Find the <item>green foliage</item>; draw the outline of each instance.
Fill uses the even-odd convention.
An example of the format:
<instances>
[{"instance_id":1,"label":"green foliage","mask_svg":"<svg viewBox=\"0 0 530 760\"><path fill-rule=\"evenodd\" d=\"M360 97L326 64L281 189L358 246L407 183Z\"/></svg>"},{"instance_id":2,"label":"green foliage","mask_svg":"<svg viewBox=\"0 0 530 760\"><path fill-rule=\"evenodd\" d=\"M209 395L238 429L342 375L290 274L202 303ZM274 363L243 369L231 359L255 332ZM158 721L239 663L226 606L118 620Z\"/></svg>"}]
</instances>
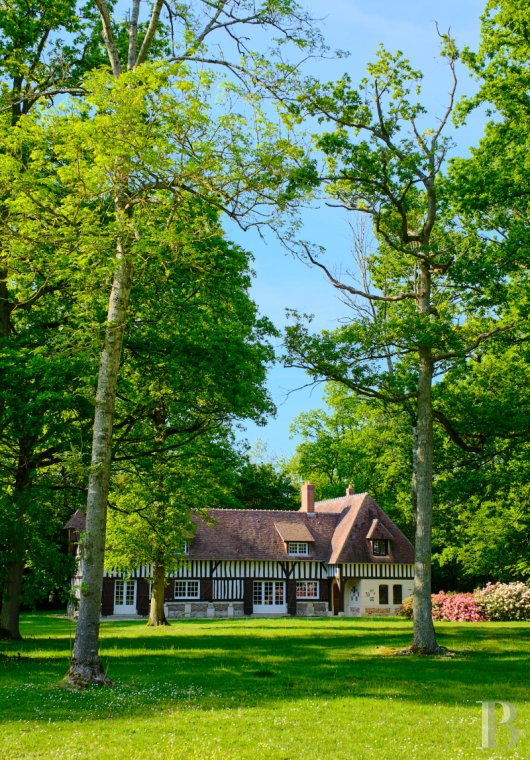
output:
<instances>
[{"instance_id":1,"label":"green foliage","mask_svg":"<svg viewBox=\"0 0 530 760\"><path fill-rule=\"evenodd\" d=\"M249 459L245 458L236 475L236 481L233 494L239 506L249 509L297 510L300 506L299 490L294 484L288 472L282 467L269 462L254 462Z\"/></svg>"},{"instance_id":2,"label":"green foliage","mask_svg":"<svg viewBox=\"0 0 530 760\"><path fill-rule=\"evenodd\" d=\"M410 537L413 533L410 476L412 451L406 418L388 413L383 406L374 402L361 399L349 393L340 384L327 384L325 399L328 409L304 413L295 420L292 427L293 432L302 436L303 442L298 445L290 466L300 480L309 480L315 484L316 499L322 499L343 496L348 485L352 485L357 493L368 492Z\"/></svg>"}]
</instances>

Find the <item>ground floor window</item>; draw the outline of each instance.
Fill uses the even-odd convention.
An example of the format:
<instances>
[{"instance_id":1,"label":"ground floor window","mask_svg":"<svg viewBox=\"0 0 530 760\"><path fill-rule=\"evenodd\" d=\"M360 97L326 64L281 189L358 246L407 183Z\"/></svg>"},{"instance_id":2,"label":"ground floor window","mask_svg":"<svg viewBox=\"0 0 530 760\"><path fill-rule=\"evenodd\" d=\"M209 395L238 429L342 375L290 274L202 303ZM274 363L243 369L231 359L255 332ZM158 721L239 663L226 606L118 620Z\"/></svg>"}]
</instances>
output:
<instances>
[{"instance_id":1,"label":"ground floor window","mask_svg":"<svg viewBox=\"0 0 530 760\"><path fill-rule=\"evenodd\" d=\"M174 595L176 599L180 598L199 599L199 580L175 580L175 591Z\"/></svg>"},{"instance_id":2,"label":"ground floor window","mask_svg":"<svg viewBox=\"0 0 530 760\"><path fill-rule=\"evenodd\" d=\"M281 606L285 604L285 585L283 581L254 581L253 592L253 602L254 606Z\"/></svg>"},{"instance_id":3,"label":"ground floor window","mask_svg":"<svg viewBox=\"0 0 530 760\"><path fill-rule=\"evenodd\" d=\"M114 596L114 602L115 608L134 607L135 603L136 581L131 580L115 579Z\"/></svg>"},{"instance_id":4,"label":"ground floor window","mask_svg":"<svg viewBox=\"0 0 530 760\"><path fill-rule=\"evenodd\" d=\"M379 585L379 605L387 605L389 602L389 588L387 584Z\"/></svg>"},{"instance_id":5,"label":"ground floor window","mask_svg":"<svg viewBox=\"0 0 530 760\"><path fill-rule=\"evenodd\" d=\"M296 595L297 599L319 599L319 581L296 581Z\"/></svg>"},{"instance_id":6,"label":"ground floor window","mask_svg":"<svg viewBox=\"0 0 530 760\"><path fill-rule=\"evenodd\" d=\"M401 604L403 595L402 589L402 585L401 584L397 584L393 586L393 604L396 605Z\"/></svg>"}]
</instances>

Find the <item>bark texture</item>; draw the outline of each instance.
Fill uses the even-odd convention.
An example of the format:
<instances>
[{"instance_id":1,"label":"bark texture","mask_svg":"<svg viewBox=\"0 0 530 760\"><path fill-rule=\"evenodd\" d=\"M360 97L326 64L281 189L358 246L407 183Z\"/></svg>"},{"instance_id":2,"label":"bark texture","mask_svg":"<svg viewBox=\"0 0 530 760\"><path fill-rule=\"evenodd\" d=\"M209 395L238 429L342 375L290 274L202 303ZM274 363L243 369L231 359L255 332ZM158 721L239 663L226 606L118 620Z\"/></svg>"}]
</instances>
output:
<instances>
[{"instance_id":1,"label":"bark texture","mask_svg":"<svg viewBox=\"0 0 530 760\"><path fill-rule=\"evenodd\" d=\"M165 586L165 568L160 564L155 564L154 568L148 624L148 626L165 626L169 624L166 617L164 608Z\"/></svg>"},{"instance_id":2,"label":"bark texture","mask_svg":"<svg viewBox=\"0 0 530 760\"><path fill-rule=\"evenodd\" d=\"M431 549L432 523L433 429L432 390L433 368L432 350L429 345L419 346L416 448L415 462L416 470L416 506L415 566L413 650L421 653L432 654L440 651L436 641L432 617L431 592ZM430 297L431 287L431 276L428 263L423 261L420 267L418 309L428 319L431 309Z\"/></svg>"},{"instance_id":3,"label":"bark texture","mask_svg":"<svg viewBox=\"0 0 530 760\"><path fill-rule=\"evenodd\" d=\"M93 436L91 465L88 488L86 519L86 530L81 550L82 574L79 613L72 661L65 680L67 684L79 687L90 685L104 685L112 683L104 674L99 655L99 631L106 531L107 504L111 467L112 437L117 383L128 303L132 285L132 266L125 254L122 245L118 245L117 255L118 263L111 291L103 351L100 359Z\"/></svg>"}]
</instances>

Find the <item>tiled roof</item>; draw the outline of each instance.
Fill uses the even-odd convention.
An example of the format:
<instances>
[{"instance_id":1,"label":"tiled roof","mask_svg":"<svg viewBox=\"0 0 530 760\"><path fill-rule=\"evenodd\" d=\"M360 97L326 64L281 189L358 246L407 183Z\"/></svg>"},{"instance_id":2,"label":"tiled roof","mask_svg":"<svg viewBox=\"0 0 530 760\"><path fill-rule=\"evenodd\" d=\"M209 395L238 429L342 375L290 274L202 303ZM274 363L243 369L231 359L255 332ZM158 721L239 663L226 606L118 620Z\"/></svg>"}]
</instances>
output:
<instances>
[{"instance_id":1,"label":"tiled roof","mask_svg":"<svg viewBox=\"0 0 530 760\"><path fill-rule=\"evenodd\" d=\"M414 562L414 550L412 544L368 494L361 494L357 503L353 504L345 513L333 540L333 549L329 562L333 564L348 562L361 563L380 562L409 564ZM371 542L367 537L374 520L379 520L380 531L384 529L393 536L389 542L389 554L385 557L373 555Z\"/></svg>"},{"instance_id":2,"label":"tiled roof","mask_svg":"<svg viewBox=\"0 0 530 760\"><path fill-rule=\"evenodd\" d=\"M388 529L377 517L372 522L372 523L368 532L366 538L370 540L377 539L392 539L393 537L392 533Z\"/></svg>"},{"instance_id":3,"label":"tiled roof","mask_svg":"<svg viewBox=\"0 0 530 760\"><path fill-rule=\"evenodd\" d=\"M79 508L72 516L69 520L65 526L65 529L72 529L78 531L85 531L86 518L84 513Z\"/></svg>"},{"instance_id":4,"label":"tiled roof","mask_svg":"<svg viewBox=\"0 0 530 760\"><path fill-rule=\"evenodd\" d=\"M280 561L288 559L286 541L308 542L310 546L308 559L334 564L345 563L414 563L414 550L412 544L368 494L350 494L346 496L314 503L315 512L270 510L210 509L205 518L193 517L197 530L191 542L188 555L189 559ZM389 556L374 556L372 552L372 538L389 538ZM81 510L77 510L65 527L81 531L85 529L85 515Z\"/></svg>"},{"instance_id":5,"label":"tiled roof","mask_svg":"<svg viewBox=\"0 0 530 760\"><path fill-rule=\"evenodd\" d=\"M288 556L285 542L276 529L276 523L288 522L291 530L308 530L313 538L308 558L324 562L328 561L330 544L339 517L334 514L314 514L268 510L246 510L212 509L208 511L207 523L195 517L197 531L190 547L188 558L193 559L236 560L286 560Z\"/></svg>"},{"instance_id":6,"label":"tiled roof","mask_svg":"<svg viewBox=\"0 0 530 760\"><path fill-rule=\"evenodd\" d=\"M314 542L314 538L307 526L299 523L287 522L281 521L283 522L275 522L275 527L284 542Z\"/></svg>"}]
</instances>

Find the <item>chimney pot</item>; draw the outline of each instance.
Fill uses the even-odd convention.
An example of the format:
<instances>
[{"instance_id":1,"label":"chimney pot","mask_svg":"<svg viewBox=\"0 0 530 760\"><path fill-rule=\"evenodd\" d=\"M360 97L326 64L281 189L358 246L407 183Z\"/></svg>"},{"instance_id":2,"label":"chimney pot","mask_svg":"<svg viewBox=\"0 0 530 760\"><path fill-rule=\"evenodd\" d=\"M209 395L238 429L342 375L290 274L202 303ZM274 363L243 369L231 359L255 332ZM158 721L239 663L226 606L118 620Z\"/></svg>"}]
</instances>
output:
<instances>
[{"instance_id":1,"label":"chimney pot","mask_svg":"<svg viewBox=\"0 0 530 760\"><path fill-rule=\"evenodd\" d=\"M315 509L314 508L315 503L314 498L314 485L307 481L302 485L301 492L301 511L309 513L314 513Z\"/></svg>"},{"instance_id":2,"label":"chimney pot","mask_svg":"<svg viewBox=\"0 0 530 760\"><path fill-rule=\"evenodd\" d=\"M355 493L355 491L352 484L350 483L347 488L346 491L346 496L354 495Z\"/></svg>"}]
</instances>

